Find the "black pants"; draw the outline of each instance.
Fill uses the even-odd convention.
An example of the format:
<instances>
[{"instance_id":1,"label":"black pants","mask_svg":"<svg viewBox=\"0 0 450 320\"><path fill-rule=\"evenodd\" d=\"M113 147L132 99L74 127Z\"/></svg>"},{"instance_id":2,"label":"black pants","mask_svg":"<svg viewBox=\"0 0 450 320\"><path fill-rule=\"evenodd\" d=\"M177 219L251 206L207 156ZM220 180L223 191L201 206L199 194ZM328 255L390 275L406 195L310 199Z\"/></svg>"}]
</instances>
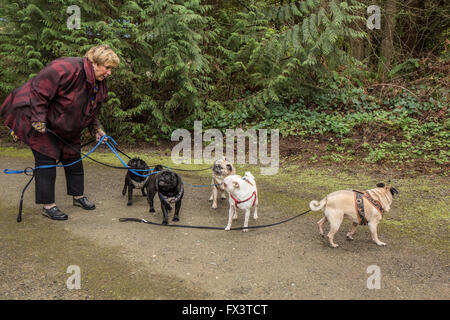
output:
<instances>
[{"instance_id":1,"label":"black pants","mask_svg":"<svg viewBox=\"0 0 450 320\"><path fill-rule=\"evenodd\" d=\"M35 200L36 204L50 204L55 203L55 191L56 167L50 168L40 168L35 171ZM82 162L81 160L72 166L64 167L67 187L67 195L80 196L84 194L84 172ZM49 157L32 149L33 154L35 158L35 167L43 165L56 165L56 160ZM61 164L66 165L80 159L80 155L76 158L61 160Z\"/></svg>"}]
</instances>

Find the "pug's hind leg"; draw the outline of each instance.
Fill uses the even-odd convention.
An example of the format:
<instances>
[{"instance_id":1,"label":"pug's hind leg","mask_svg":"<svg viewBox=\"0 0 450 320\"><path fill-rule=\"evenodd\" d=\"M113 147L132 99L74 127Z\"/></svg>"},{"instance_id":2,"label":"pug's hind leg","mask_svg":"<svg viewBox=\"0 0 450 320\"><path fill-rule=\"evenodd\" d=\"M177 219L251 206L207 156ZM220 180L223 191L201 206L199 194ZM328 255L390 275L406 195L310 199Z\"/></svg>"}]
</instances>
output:
<instances>
[{"instance_id":1,"label":"pug's hind leg","mask_svg":"<svg viewBox=\"0 0 450 320\"><path fill-rule=\"evenodd\" d=\"M149 212L155 213L154 205L154 201L155 191L154 193L153 189L149 189L148 192L147 196L147 200L149 204Z\"/></svg>"},{"instance_id":2,"label":"pug's hind leg","mask_svg":"<svg viewBox=\"0 0 450 320\"><path fill-rule=\"evenodd\" d=\"M126 176L125 179L124 187L122 191L122 195L125 195L127 190L128 180L128 176Z\"/></svg>"},{"instance_id":3,"label":"pug's hind leg","mask_svg":"<svg viewBox=\"0 0 450 320\"><path fill-rule=\"evenodd\" d=\"M143 197L146 197L147 195L145 190L145 186L144 188L141 188L141 192Z\"/></svg>"},{"instance_id":4,"label":"pug's hind leg","mask_svg":"<svg viewBox=\"0 0 450 320\"><path fill-rule=\"evenodd\" d=\"M317 222L317 224L319 228L319 234L322 236L324 236L323 225L327 222L327 218L324 216L322 219Z\"/></svg>"},{"instance_id":5,"label":"pug's hind leg","mask_svg":"<svg viewBox=\"0 0 450 320\"><path fill-rule=\"evenodd\" d=\"M351 227L349 231L346 235L347 239L349 240L353 240L353 236L356 231L356 229L358 225L358 223L354 222L353 222Z\"/></svg>"}]
</instances>

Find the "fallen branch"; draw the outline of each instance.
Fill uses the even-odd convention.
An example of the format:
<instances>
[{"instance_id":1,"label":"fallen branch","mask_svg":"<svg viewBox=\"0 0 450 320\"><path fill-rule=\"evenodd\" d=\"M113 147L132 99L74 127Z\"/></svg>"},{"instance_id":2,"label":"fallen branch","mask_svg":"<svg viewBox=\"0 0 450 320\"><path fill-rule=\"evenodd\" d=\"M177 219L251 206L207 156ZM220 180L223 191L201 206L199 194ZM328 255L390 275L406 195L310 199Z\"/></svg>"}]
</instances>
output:
<instances>
[{"instance_id":1,"label":"fallen branch","mask_svg":"<svg viewBox=\"0 0 450 320\"><path fill-rule=\"evenodd\" d=\"M370 89L370 87L379 86L386 86L397 87L402 89L408 92L412 95L417 99L419 99L419 97L411 91L399 85L391 84L376 84L369 86Z\"/></svg>"}]
</instances>

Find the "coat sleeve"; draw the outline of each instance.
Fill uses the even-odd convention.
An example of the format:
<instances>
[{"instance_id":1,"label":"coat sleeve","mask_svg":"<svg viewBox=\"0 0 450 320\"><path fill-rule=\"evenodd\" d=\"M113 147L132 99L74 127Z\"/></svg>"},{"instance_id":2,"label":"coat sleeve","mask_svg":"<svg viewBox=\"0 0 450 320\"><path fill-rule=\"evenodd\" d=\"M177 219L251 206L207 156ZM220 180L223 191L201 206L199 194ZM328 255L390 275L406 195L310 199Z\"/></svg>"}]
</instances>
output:
<instances>
[{"instance_id":1,"label":"coat sleeve","mask_svg":"<svg viewBox=\"0 0 450 320\"><path fill-rule=\"evenodd\" d=\"M58 92L60 87L65 85L70 79L67 68L64 67L56 62L53 62L40 71L31 82L30 93L31 115L31 122L46 122L47 113L49 104Z\"/></svg>"}]
</instances>

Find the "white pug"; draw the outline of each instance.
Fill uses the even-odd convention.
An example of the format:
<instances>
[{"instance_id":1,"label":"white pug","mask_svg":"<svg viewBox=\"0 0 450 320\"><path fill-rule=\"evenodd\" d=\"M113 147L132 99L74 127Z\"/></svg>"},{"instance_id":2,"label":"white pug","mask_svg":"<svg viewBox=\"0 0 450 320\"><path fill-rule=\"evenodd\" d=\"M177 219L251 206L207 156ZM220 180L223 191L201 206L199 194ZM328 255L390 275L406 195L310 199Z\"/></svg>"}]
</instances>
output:
<instances>
[{"instance_id":1,"label":"white pug","mask_svg":"<svg viewBox=\"0 0 450 320\"><path fill-rule=\"evenodd\" d=\"M350 230L347 234L347 239L352 240L358 224L368 224L373 241L380 246L384 246L387 244L378 240L377 231L377 224L381 221L383 213L389 211L394 195L400 193L393 187L388 186L383 183L379 183L376 188L368 190L363 193L355 190L342 190L331 193L319 202L315 200L311 201L309 205L311 210L316 211L323 209L324 216L318 223L320 236L324 235L322 227L328 220L330 225L330 230L327 236L332 247L339 247L333 241L335 233L337 232L345 215L353 222Z\"/></svg>"},{"instance_id":2,"label":"white pug","mask_svg":"<svg viewBox=\"0 0 450 320\"><path fill-rule=\"evenodd\" d=\"M254 208L253 217L256 221L258 217L257 212L258 200L258 196L255 178L250 172L245 172L245 175L242 177L238 175L231 175L225 178L223 184L225 189L229 194L229 214L228 223L225 230L230 230L232 221L233 219L237 219L237 208L241 209L245 211L244 227L243 231L247 233L248 222L251 208Z\"/></svg>"},{"instance_id":3,"label":"white pug","mask_svg":"<svg viewBox=\"0 0 450 320\"><path fill-rule=\"evenodd\" d=\"M221 196L222 200L226 200L225 190L222 183L223 183L225 177L235 174L235 169L231 162L230 162L224 157L215 161L212 170L212 193L208 201L212 201L212 208L215 209L217 208L217 199L219 191L221 191Z\"/></svg>"}]
</instances>

